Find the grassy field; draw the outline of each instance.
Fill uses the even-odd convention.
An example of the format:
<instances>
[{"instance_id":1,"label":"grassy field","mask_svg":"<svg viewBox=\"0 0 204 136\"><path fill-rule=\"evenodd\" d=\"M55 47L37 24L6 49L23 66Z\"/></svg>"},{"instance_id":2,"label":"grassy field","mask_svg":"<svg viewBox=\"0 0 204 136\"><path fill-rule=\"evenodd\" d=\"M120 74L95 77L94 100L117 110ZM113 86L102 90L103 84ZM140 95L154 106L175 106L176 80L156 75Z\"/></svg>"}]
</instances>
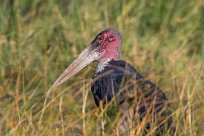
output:
<instances>
[{"instance_id":1,"label":"grassy field","mask_svg":"<svg viewBox=\"0 0 204 136\"><path fill-rule=\"evenodd\" d=\"M159 85L165 92L174 110L173 115L176 130L179 135L204 135L204 74L203 70L204 66L204 2L200 0L113 0L106 1L86 0L66 0L1 0L0 3L0 135L34 135L38 136L59 135L116 135L118 132L110 127L103 130L103 132L95 132L94 128L96 124L104 124L103 120L94 103L90 89L91 77L95 69L95 63L84 70L63 85L59 89L48 92L49 88L55 80L74 58L85 48L98 32L110 27L115 28L121 32L123 38L121 59L126 60L136 68L148 79Z\"/></svg>"}]
</instances>

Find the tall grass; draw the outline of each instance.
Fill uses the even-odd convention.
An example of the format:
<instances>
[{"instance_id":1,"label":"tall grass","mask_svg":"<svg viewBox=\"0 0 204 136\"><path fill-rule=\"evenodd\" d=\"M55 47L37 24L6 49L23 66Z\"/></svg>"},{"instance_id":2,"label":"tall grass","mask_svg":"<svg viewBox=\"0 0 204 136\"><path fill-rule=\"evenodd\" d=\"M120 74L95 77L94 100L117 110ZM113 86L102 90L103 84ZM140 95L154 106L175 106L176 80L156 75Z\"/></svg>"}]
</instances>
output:
<instances>
[{"instance_id":1,"label":"tall grass","mask_svg":"<svg viewBox=\"0 0 204 136\"><path fill-rule=\"evenodd\" d=\"M0 109L0 135L95 135L108 134L117 135L117 132L106 128L102 131L95 132L94 127L97 125L104 126L104 121L94 103L90 90L91 76L94 70L95 63L89 67L66 83L59 89L48 93L49 88L57 77L66 67L89 43L98 32L109 27L113 27L119 30L123 37L121 59L126 60L140 71L144 76L160 86L165 92L173 108L173 116L176 128L179 135L204 135L204 76L203 72L204 60L204 3L200 0L125 0L127 1L119 0L100 1L88 0L74 0L70 1L62 0L1 0L0 3Z\"/></svg>"}]
</instances>

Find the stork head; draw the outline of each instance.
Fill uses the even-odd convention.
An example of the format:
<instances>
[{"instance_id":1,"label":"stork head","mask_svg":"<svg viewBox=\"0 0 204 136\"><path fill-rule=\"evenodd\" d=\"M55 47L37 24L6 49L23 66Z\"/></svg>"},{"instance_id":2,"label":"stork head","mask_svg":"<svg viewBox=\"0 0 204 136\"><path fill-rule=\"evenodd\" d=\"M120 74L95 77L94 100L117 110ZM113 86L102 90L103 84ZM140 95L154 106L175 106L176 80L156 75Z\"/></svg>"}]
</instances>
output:
<instances>
[{"instance_id":1,"label":"stork head","mask_svg":"<svg viewBox=\"0 0 204 136\"><path fill-rule=\"evenodd\" d=\"M99 33L90 44L91 48L95 50L95 51L100 53L99 57L95 60L99 60L100 62L100 59L105 58L110 58L116 60L119 58L120 48L121 40L121 36L119 32L113 29L109 29L105 30Z\"/></svg>"},{"instance_id":2,"label":"stork head","mask_svg":"<svg viewBox=\"0 0 204 136\"><path fill-rule=\"evenodd\" d=\"M107 29L99 33L89 45L89 46L82 51L79 55L68 67L58 78L53 85L52 88L54 88L58 86L73 76L84 68L88 65L94 61L99 61L104 58L110 58L114 60L116 60L119 58L121 41L121 36L119 32L117 30L113 29Z\"/></svg>"}]
</instances>

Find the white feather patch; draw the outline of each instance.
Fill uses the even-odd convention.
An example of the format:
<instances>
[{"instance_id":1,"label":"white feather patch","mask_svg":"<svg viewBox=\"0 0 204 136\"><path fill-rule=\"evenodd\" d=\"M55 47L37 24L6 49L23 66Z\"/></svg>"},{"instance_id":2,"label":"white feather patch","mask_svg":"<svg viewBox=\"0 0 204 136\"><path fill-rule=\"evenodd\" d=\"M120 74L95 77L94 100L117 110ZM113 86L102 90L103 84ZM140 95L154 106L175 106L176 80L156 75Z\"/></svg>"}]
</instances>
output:
<instances>
[{"instance_id":1,"label":"white feather patch","mask_svg":"<svg viewBox=\"0 0 204 136\"><path fill-rule=\"evenodd\" d=\"M108 65L108 61L109 62L113 59L109 58L105 58L101 59L97 66L96 71L96 73L101 72L103 69L104 71L104 68Z\"/></svg>"}]
</instances>

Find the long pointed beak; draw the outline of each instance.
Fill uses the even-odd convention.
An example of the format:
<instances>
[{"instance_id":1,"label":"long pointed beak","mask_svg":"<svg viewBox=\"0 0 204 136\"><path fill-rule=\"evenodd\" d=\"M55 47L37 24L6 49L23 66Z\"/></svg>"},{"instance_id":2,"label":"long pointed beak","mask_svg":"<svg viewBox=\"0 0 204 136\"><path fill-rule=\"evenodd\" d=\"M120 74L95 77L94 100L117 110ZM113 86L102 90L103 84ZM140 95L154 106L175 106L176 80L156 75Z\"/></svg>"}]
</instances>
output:
<instances>
[{"instance_id":1,"label":"long pointed beak","mask_svg":"<svg viewBox=\"0 0 204 136\"><path fill-rule=\"evenodd\" d=\"M100 53L95 49L93 49L93 45L91 45L88 47L82 52L81 53L68 67L58 78L54 83L52 87L53 88L55 88L63 83L70 78L76 74L88 65L94 61L97 60L100 55Z\"/></svg>"}]
</instances>

